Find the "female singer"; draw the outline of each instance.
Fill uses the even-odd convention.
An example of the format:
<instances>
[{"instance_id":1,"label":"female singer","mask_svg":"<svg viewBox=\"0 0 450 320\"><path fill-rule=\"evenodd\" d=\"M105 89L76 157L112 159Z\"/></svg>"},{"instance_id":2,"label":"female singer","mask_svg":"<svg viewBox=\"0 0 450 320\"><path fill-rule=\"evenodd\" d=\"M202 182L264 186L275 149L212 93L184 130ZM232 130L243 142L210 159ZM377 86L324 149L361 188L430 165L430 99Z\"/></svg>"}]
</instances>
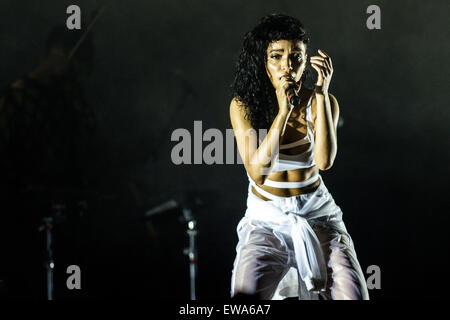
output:
<instances>
[{"instance_id":1,"label":"female singer","mask_svg":"<svg viewBox=\"0 0 450 320\"><path fill-rule=\"evenodd\" d=\"M339 115L339 107L336 98L328 91L333 72L333 66L330 56L322 49L308 60L318 75L315 89L309 89L304 85L305 71L308 59L307 50L309 38L301 22L293 17L279 14L264 16L256 27L246 34L238 60L236 74L233 86L233 98L230 105L230 116L238 147L249 181L247 209L237 228L239 240L232 274L231 297L250 296L260 299L279 299L296 296L301 299L369 299L366 283L355 253L353 242L342 220L342 212L327 189L318 171L331 169L337 151L337 126ZM267 135L257 137L256 130L266 129Z\"/></svg>"}]
</instances>

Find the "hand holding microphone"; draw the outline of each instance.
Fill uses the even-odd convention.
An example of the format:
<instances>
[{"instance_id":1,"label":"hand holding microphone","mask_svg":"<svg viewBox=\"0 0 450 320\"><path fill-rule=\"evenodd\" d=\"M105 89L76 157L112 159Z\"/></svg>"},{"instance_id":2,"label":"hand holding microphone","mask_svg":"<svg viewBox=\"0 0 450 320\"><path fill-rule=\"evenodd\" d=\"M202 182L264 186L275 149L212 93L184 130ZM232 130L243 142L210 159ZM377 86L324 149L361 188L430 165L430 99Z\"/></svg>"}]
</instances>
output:
<instances>
[{"instance_id":1,"label":"hand holding microphone","mask_svg":"<svg viewBox=\"0 0 450 320\"><path fill-rule=\"evenodd\" d=\"M286 91L286 95L290 104L293 106L296 106L300 104L300 99L297 94L294 87L290 85Z\"/></svg>"},{"instance_id":2,"label":"hand holding microphone","mask_svg":"<svg viewBox=\"0 0 450 320\"><path fill-rule=\"evenodd\" d=\"M281 112L290 112L294 106L300 105L300 99L296 93L296 89L298 86L294 80L288 75L283 75L280 79L276 93L279 107Z\"/></svg>"}]
</instances>

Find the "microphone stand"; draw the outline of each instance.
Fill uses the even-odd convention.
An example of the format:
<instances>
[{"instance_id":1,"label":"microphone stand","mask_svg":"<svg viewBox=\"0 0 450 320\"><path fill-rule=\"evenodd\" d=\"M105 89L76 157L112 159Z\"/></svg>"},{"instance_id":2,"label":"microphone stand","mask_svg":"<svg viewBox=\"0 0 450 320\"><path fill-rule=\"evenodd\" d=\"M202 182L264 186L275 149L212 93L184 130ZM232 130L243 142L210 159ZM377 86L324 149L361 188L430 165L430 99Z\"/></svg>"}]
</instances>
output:
<instances>
[{"instance_id":1,"label":"microphone stand","mask_svg":"<svg viewBox=\"0 0 450 320\"><path fill-rule=\"evenodd\" d=\"M196 300L196 289L197 267L197 253L196 244L197 228L197 224L196 220L192 216L192 211L188 208L183 208L183 214L184 218L187 223L187 233L189 237L189 247L184 249L184 254L188 256L189 260L190 287L190 300Z\"/></svg>"},{"instance_id":2,"label":"microphone stand","mask_svg":"<svg viewBox=\"0 0 450 320\"><path fill-rule=\"evenodd\" d=\"M47 300L53 300L54 287L53 278L54 266L53 251L52 247L53 243L52 228L53 230L53 217L44 217L42 220L42 224L39 228L39 231L43 231L45 228L46 238L46 245L47 259L46 263L47 275Z\"/></svg>"},{"instance_id":3,"label":"microphone stand","mask_svg":"<svg viewBox=\"0 0 450 320\"><path fill-rule=\"evenodd\" d=\"M187 205L186 196L182 195L180 200L175 200L173 199L165 202L147 211L144 216L145 219L148 219L152 216L176 208L181 208L183 215L183 221L187 224L187 228L186 232L189 238L189 246L183 249L183 253L188 256L189 260L189 267L190 289L190 300L196 300L197 296L196 282L198 270L197 265L197 259L198 255L197 250L197 239L196 239L198 231L197 226L197 222L193 216L192 211Z\"/></svg>"},{"instance_id":4,"label":"microphone stand","mask_svg":"<svg viewBox=\"0 0 450 320\"><path fill-rule=\"evenodd\" d=\"M54 268L55 266L53 254L53 234L52 232L55 224L58 223L58 218L62 215L62 211L66 206L63 204L53 204L52 208L55 216L42 217L42 223L38 229L40 233L45 230L46 236L46 249L47 257L46 261L47 277L47 300L54 300Z\"/></svg>"}]
</instances>

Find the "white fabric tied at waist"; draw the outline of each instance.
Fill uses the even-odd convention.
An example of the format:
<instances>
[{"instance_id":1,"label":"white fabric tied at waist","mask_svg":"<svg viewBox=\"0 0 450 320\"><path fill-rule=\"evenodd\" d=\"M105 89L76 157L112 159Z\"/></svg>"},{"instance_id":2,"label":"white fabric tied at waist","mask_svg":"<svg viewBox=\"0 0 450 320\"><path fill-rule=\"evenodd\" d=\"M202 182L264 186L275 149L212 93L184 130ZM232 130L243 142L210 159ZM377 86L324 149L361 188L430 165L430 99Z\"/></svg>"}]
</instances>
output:
<instances>
[{"instance_id":1,"label":"white fabric tied at waist","mask_svg":"<svg viewBox=\"0 0 450 320\"><path fill-rule=\"evenodd\" d=\"M307 290L311 292L316 292L325 291L327 278L327 272L326 265L319 240L310 225L307 219L292 210L294 207L294 198L286 198L279 207L274 203L264 201L253 194L247 199L248 207L245 216L248 218L276 224L287 233L291 235L299 274L305 285Z\"/></svg>"},{"instance_id":2,"label":"white fabric tied at waist","mask_svg":"<svg viewBox=\"0 0 450 320\"><path fill-rule=\"evenodd\" d=\"M297 266L300 276L304 282L308 291L324 291L326 287L327 273L326 266L320 243L315 233L306 219L298 215L292 213L288 213L288 217L292 224L291 231L291 236L293 240L294 251L296 258Z\"/></svg>"}]
</instances>

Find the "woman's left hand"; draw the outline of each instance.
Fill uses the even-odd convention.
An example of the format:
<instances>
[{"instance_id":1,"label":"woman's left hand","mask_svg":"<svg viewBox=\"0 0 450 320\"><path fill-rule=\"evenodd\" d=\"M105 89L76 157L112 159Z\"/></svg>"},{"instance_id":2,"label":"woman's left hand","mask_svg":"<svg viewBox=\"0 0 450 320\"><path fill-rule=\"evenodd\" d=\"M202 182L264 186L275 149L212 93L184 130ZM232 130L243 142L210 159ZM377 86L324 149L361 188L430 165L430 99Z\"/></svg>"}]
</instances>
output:
<instances>
[{"instance_id":1,"label":"woman's left hand","mask_svg":"<svg viewBox=\"0 0 450 320\"><path fill-rule=\"evenodd\" d=\"M323 51L319 49L318 52L321 56L313 56L310 58L311 66L316 70L318 74L318 78L316 84L318 86L322 88L322 93L328 93L329 86L333 72L333 68L331 58Z\"/></svg>"}]
</instances>

